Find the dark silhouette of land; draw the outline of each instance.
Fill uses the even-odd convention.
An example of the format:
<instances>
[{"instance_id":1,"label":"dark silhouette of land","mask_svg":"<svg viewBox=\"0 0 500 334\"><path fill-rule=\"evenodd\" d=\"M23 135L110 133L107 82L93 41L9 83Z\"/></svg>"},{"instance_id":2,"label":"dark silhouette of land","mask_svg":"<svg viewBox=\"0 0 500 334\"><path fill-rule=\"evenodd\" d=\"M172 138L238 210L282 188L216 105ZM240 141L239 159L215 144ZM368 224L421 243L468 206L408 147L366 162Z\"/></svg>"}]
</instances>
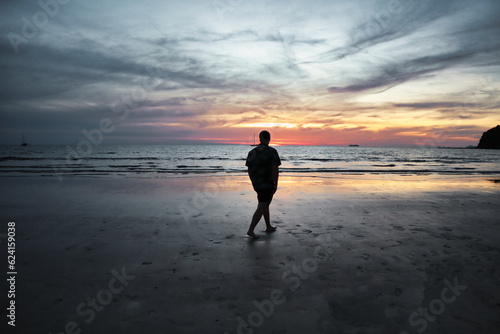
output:
<instances>
[{"instance_id":1,"label":"dark silhouette of land","mask_svg":"<svg viewBox=\"0 0 500 334\"><path fill-rule=\"evenodd\" d=\"M478 145L477 148L484 149L500 149L500 125L497 125L497 126L483 133Z\"/></svg>"}]
</instances>

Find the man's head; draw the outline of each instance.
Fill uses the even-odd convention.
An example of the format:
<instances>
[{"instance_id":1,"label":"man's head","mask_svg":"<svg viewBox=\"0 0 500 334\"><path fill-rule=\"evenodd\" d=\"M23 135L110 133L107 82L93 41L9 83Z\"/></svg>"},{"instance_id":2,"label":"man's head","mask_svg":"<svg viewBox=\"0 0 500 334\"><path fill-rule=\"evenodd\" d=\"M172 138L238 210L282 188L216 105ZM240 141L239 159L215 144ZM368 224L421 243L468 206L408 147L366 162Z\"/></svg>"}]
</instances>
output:
<instances>
[{"instance_id":1,"label":"man's head","mask_svg":"<svg viewBox=\"0 0 500 334\"><path fill-rule=\"evenodd\" d=\"M259 138L261 143L267 145L269 144L271 137L269 132L265 130L264 130L259 133Z\"/></svg>"}]
</instances>

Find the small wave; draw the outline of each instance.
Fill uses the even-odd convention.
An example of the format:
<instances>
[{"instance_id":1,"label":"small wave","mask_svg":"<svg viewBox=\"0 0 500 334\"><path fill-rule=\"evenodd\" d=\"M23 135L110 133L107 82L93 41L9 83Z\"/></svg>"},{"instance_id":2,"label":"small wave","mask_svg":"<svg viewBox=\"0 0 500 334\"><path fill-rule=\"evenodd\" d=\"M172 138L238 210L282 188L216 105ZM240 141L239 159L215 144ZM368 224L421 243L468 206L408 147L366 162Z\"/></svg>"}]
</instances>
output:
<instances>
[{"instance_id":1,"label":"small wave","mask_svg":"<svg viewBox=\"0 0 500 334\"><path fill-rule=\"evenodd\" d=\"M53 161L76 160L86 160L90 161L97 160L109 160L113 161L118 160L160 160L160 158L156 157L115 157L111 158L101 157L88 157L84 156L80 157L77 157L70 155L63 157L20 157L12 156L0 157L0 162L7 161L27 161L48 160ZM171 158L161 158L161 160L169 160Z\"/></svg>"},{"instance_id":2,"label":"small wave","mask_svg":"<svg viewBox=\"0 0 500 334\"><path fill-rule=\"evenodd\" d=\"M11 156L7 156L5 157L0 157L0 162L5 161L21 161L38 160L44 160L47 158L33 157L19 157Z\"/></svg>"},{"instance_id":3,"label":"small wave","mask_svg":"<svg viewBox=\"0 0 500 334\"><path fill-rule=\"evenodd\" d=\"M372 165L375 167L396 167L396 165L394 164L388 164L384 165Z\"/></svg>"},{"instance_id":4,"label":"small wave","mask_svg":"<svg viewBox=\"0 0 500 334\"><path fill-rule=\"evenodd\" d=\"M182 159L189 160L208 160L222 160L224 161L229 160L233 160L232 158L220 157L187 157Z\"/></svg>"},{"instance_id":5,"label":"small wave","mask_svg":"<svg viewBox=\"0 0 500 334\"><path fill-rule=\"evenodd\" d=\"M400 158L393 160L396 162L414 163L426 163L430 161L423 159L409 159Z\"/></svg>"}]
</instances>

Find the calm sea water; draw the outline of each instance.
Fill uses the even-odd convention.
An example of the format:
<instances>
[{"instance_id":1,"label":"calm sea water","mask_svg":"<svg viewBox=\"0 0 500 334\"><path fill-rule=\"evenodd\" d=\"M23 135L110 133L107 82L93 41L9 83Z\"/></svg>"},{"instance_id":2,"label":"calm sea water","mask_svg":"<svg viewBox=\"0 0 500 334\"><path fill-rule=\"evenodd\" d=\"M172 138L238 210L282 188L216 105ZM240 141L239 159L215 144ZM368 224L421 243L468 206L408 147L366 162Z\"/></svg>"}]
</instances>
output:
<instances>
[{"instance_id":1,"label":"calm sea water","mask_svg":"<svg viewBox=\"0 0 500 334\"><path fill-rule=\"evenodd\" d=\"M41 175L45 176L70 175L92 176L105 175L137 175L151 177L172 174L225 173L246 173L245 160L248 152L252 147L248 145L151 145L103 146L93 147L91 152L76 151L76 147L62 146L0 146L0 176L18 176ZM411 174L500 174L500 150L488 150L428 147L398 148L318 146L282 146L277 148L282 160L281 171L285 173L330 173L345 174L388 173Z\"/></svg>"}]
</instances>

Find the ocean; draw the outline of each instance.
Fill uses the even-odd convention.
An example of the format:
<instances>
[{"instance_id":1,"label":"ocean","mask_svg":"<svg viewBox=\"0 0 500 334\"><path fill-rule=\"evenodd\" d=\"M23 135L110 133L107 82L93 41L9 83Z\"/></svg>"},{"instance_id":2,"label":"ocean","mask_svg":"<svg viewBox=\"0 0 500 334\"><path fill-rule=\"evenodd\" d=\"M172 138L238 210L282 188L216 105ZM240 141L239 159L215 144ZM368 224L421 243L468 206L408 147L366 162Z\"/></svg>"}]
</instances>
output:
<instances>
[{"instance_id":1,"label":"ocean","mask_svg":"<svg viewBox=\"0 0 500 334\"><path fill-rule=\"evenodd\" d=\"M246 173L245 160L251 145L103 145L94 147L86 153L84 147L79 148L67 146L28 146L24 147L20 146L0 146L0 177L19 177L35 175L44 176L128 176L159 177L170 175ZM500 150L486 150L461 148L413 147L402 148L388 147L295 146L277 146L282 162L280 169L282 173L355 174L415 174L500 175Z\"/></svg>"}]
</instances>

